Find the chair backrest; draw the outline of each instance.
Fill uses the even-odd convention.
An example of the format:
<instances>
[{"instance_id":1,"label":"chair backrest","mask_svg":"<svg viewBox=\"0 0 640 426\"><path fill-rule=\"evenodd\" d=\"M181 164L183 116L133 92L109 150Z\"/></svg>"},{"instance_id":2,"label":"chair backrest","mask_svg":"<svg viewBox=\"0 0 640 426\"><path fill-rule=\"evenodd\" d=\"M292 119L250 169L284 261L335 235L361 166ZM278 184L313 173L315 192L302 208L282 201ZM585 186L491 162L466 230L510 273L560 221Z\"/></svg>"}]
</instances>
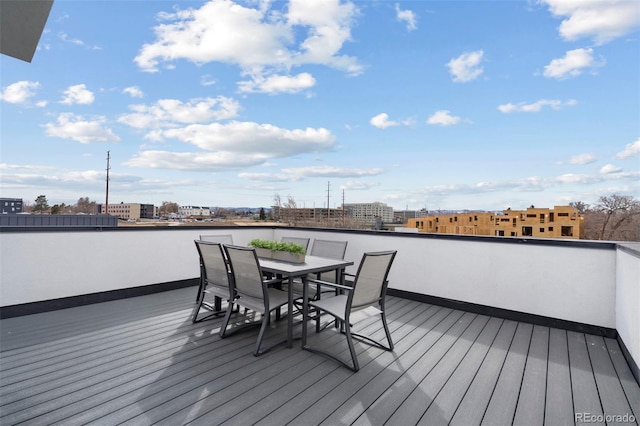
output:
<instances>
[{"instance_id":1,"label":"chair backrest","mask_svg":"<svg viewBox=\"0 0 640 426\"><path fill-rule=\"evenodd\" d=\"M219 243L195 240L195 243L200 257L200 261L204 277L207 281L207 283L215 286L229 288L229 272L223 251L222 244Z\"/></svg>"},{"instance_id":2,"label":"chair backrest","mask_svg":"<svg viewBox=\"0 0 640 426\"><path fill-rule=\"evenodd\" d=\"M385 296L387 287L387 278L393 261L397 251L392 251L374 252L364 253L362 260L360 264L353 284L354 290L350 292L349 296L351 300L350 306L351 310L355 310L367 307L376 303Z\"/></svg>"},{"instance_id":3,"label":"chair backrest","mask_svg":"<svg viewBox=\"0 0 640 426\"><path fill-rule=\"evenodd\" d=\"M312 246L311 250L310 255L315 256L334 259L344 259L346 252L347 245L348 241L343 241L323 240L315 239Z\"/></svg>"},{"instance_id":4,"label":"chair backrest","mask_svg":"<svg viewBox=\"0 0 640 426\"><path fill-rule=\"evenodd\" d=\"M306 252L307 249L310 241L310 238L305 238L293 237L283 236L281 239L282 242L290 242L298 244L304 247Z\"/></svg>"},{"instance_id":5,"label":"chair backrest","mask_svg":"<svg viewBox=\"0 0 640 426\"><path fill-rule=\"evenodd\" d=\"M217 243L233 245L233 238L231 234L220 235L216 235L212 234L213 235L200 235L200 240L203 241L215 242Z\"/></svg>"},{"instance_id":6,"label":"chair backrest","mask_svg":"<svg viewBox=\"0 0 640 426\"><path fill-rule=\"evenodd\" d=\"M234 278L232 283L239 297L246 296L256 299L263 299L266 289L262 279L262 271L254 248L237 246L232 246L225 245L224 249L227 255L231 272Z\"/></svg>"}]
</instances>

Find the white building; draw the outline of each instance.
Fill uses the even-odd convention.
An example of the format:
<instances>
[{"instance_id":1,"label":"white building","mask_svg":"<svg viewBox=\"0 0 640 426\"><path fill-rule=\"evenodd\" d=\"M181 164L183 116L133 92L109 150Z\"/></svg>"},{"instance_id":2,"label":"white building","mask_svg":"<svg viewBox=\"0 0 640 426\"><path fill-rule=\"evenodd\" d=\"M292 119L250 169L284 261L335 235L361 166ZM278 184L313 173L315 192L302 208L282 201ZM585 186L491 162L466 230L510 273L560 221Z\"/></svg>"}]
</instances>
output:
<instances>
[{"instance_id":1,"label":"white building","mask_svg":"<svg viewBox=\"0 0 640 426\"><path fill-rule=\"evenodd\" d=\"M369 223L375 223L376 218L380 218L385 223L392 223L394 219L394 211L392 207L380 202L375 202L371 203L345 203L343 206L346 211L348 216L365 221Z\"/></svg>"},{"instance_id":2,"label":"white building","mask_svg":"<svg viewBox=\"0 0 640 426\"><path fill-rule=\"evenodd\" d=\"M179 216L186 218L193 217L200 218L204 217L208 218L212 215L209 207L192 206L179 206Z\"/></svg>"}]
</instances>

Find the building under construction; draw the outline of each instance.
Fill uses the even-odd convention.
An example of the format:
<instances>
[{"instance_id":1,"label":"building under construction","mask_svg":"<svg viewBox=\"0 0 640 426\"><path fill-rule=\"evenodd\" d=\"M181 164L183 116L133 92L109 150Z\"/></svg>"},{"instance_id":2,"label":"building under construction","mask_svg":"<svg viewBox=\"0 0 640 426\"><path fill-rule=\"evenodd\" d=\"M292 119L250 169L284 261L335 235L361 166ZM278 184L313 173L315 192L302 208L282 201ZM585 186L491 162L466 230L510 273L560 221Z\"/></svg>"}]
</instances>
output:
<instances>
[{"instance_id":1,"label":"building under construction","mask_svg":"<svg viewBox=\"0 0 640 426\"><path fill-rule=\"evenodd\" d=\"M546 208L536 208L532 206L524 210L505 210L501 213L474 212L430 215L408 220L406 228L417 228L419 232L430 233L467 235L480 235L547 238L579 239L584 237L584 226L583 217L579 215L578 210L570 206L556 206L552 209Z\"/></svg>"}]
</instances>

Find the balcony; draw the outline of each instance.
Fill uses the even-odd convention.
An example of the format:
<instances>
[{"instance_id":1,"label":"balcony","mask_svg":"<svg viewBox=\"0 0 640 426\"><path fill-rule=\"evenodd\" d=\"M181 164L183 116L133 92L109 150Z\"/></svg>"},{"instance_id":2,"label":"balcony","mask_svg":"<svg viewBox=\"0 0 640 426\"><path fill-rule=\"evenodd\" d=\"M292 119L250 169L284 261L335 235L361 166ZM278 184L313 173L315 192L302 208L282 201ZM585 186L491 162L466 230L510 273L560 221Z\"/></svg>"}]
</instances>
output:
<instances>
[{"instance_id":1,"label":"balcony","mask_svg":"<svg viewBox=\"0 0 640 426\"><path fill-rule=\"evenodd\" d=\"M640 252L636 246L605 242L424 235L383 232L257 227L222 228L118 229L101 231L39 230L1 230L0 235L1 329L0 420L1 424L150 424L322 424L576 424L603 416L613 423L640 418L640 388L637 383L640 360ZM389 323L396 347L393 353L358 345L361 370L356 374L326 359L300 349L279 347L257 359L250 353L257 334L250 331L222 340L218 338L219 318L193 325L188 318L194 301L198 264L193 240L203 233L232 234L236 244L247 244L252 238L279 239L284 235L349 240L346 258L358 261L364 251L395 249L399 251L390 274ZM324 332L316 337L342 351L342 340ZM275 321L269 338L279 339L282 325ZM365 322L360 326L379 333L378 324Z\"/></svg>"}]
</instances>

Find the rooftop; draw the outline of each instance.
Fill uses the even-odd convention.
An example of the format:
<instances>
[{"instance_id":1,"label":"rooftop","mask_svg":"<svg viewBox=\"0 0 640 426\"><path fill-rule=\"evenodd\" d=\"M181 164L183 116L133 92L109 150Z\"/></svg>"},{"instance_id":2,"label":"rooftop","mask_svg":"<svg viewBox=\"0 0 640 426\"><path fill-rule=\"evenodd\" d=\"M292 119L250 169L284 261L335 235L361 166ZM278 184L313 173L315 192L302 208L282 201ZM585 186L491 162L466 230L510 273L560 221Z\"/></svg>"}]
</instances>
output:
<instances>
[{"instance_id":1,"label":"rooftop","mask_svg":"<svg viewBox=\"0 0 640 426\"><path fill-rule=\"evenodd\" d=\"M2 320L1 423L38 425L60 422L66 425L85 424L237 424L404 424L574 424L575 414L640 416L640 390L615 339L492 317L395 297L388 297L389 324L396 347L393 353L357 343L362 368L357 374L327 359L300 349L299 340L291 350L281 346L259 357L252 356L257 330L244 332L221 340L218 334L221 318L194 324L189 319L195 296L194 286L166 292ZM316 336L338 349L344 340L330 331ZM268 335L280 340L284 321L275 322ZM381 333L378 322L363 322L369 332Z\"/></svg>"},{"instance_id":2,"label":"rooftop","mask_svg":"<svg viewBox=\"0 0 640 426\"><path fill-rule=\"evenodd\" d=\"M607 416L610 423L627 420L636 425L640 416L640 253L638 245L606 242L413 234L390 232L265 226L261 227L228 226L214 229L203 227L65 229L0 227L0 416L0 424L186 424L390 424L578 424ZM231 235L235 244L246 245L254 238L279 240L285 236L349 241L345 259L357 262L365 251L399 250L389 276L388 314L395 349L392 353L358 343L360 371L355 374L331 360L301 349L297 340L291 350L280 346L257 358L252 355L257 329L219 339L220 318L192 325L190 316L195 300L199 269L194 239L215 233ZM312 337L338 351L346 351L345 340L331 329ZM267 335L273 342L282 340L284 321L274 321ZM381 333L380 323L361 322L366 332Z\"/></svg>"}]
</instances>

